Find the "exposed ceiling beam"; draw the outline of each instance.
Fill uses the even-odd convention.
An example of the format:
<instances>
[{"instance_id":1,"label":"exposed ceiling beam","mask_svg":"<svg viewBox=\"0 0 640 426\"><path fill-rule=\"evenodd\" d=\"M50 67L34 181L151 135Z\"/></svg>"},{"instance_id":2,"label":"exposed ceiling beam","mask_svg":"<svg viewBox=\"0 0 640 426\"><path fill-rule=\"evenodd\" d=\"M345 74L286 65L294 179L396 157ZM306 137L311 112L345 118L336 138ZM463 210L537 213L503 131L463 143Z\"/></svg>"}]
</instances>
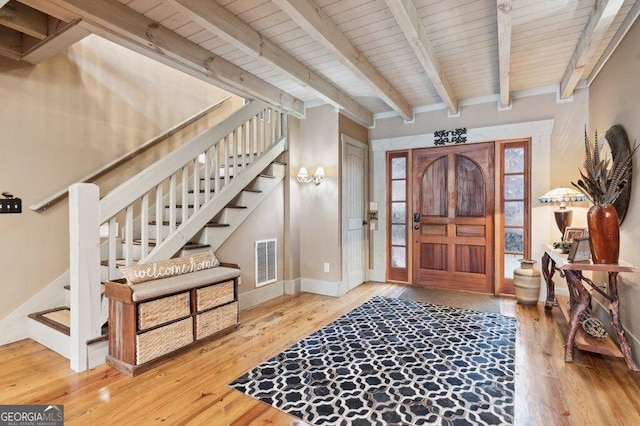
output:
<instances>
[{"instance_id":1,"label":"exposed ceiling beam","mask_svg":"<svg viewBox=\"0 0 640 426\"><path fill-rule=\"evenodd\" d=\"M302 101L249 73L222 58L140 14L115 0L88 1L84 0L49 0L48 3L64 8L79 16L84 20L83 27L88 28L93 24L112 34L112 40L130 40L130 45L146 46L145 55L155 50L154 60L162 56L168 58L163 62L182 70L189 68L197 72L197 77L215 84L240 95L254 97L279 107L299 117L304 117L304 105Z\"/></svg>"},{"instance_id":2,"label":"exposed ceiling beam","mask_svg":"<svg viewBox=\"0 0 640 426\"><path fill-rule=\"evenodd\" d=\"M90 34L90 32L75 23L66 24L65 27L58 31L54 34L24 53L22 60L34 64L38 64L74 44Z\"/></svg>"},{"instance_id":3,"label":"exposed ceiling beam","mask_svg":"<svg viewBox=\"0 0 640 426\"><path fill-rule=\"evenodd\" d=\"M331 52L345 66L358 77L369 84L388 105L396 111L406 120L413 120L413 114L412 107L364 56L347 38L320 8L311 0L272 0L278 6L306 32Z\"/></svg>"},{"instance_id":4,"label":"exposed ceiling beam","mask_svg":"<svg viewBox=\"0 0 640 426\"><path fill-rule=\"evenodd\" d=\"M598 74L609 59L620 43L640 15L640 1L636 1L619 27L614 36L594 67L587 80L587 84L590 86Z\"/></svg>"},{"instance_id":5,"label":"exposed ceiling beam","mask_svg":"<svg viewBox=\"0 0 640 426\"><path fill-rule=\"evenodd\" d=\"M22 53L22 34L16 30L0 26L0 55L8 57L15 60L20 60Z\"/></svg>"},{"instance_id":6,"label":"exposed ceiling beam","mask_svg":"<svg viewBox=\"0 0 640 426\"><path fill-rule=\"evenodd\" d=\"M8 3L9 0L0 0L0 8L1 8L7 3Z\"/></svg>"},{"instance_id":7,"label":"exposed ceiling beam","mask_svg":"<svg viewBox=\"0 0 640 426\"><path fill-rule=\"evenodd\" d=\"M78 20L79 16L57 5L52 4L49 0L18 0L19 2L24 4L32 8L43 12L51 16L67 23Z\"/></svg>"},{"instance_id":8,"label":"exposed ceiling beam","mask_svg":"<svg viewBox=\"0 0 640 426\"><path fill-rule=\"evenodd\" d=\"M512 0L497 0L497 20L498 38L499 60L500 101L501 108L507 108L510 104L510 71L511 49L512 19Z\"/></svg>"},{"instance_id":9,"label":"exposed ceiling beam","mask_svg":"<svg viewBox=\"0 0 640 426\"><path fill-rule=\"evenodd\" d=\"M48 36L48 17L46 14L20 3L13 1L9 1L0 11L0 25L8 27L42 40Z\"/></svg>"},{"instance_id":10,"label":"exposed ceiling beam","mask_svg":"<svg viewBox=\"0 0 640 426\"><path fill-rule=\"evenodd\" d=\"M368 127L373 125L373 114L328 80L302 64L269 39L265 37L232 13L215 1L205 2L198 0L169 0L164 2L174 6L180 13L196 22L206 29L218 35L226 41L254 57L263 59L300 84L311 88L324 100L344 110L343 112L351 118Z\"/></svg>"},{"instance_id":11,"label":"exposed ceiling beam","mask_svg":"<svg viewBox=\"0 0 640 426\"><path fill-rule=\"evenodd\" d=\"M443 102L444 102L451 114L458 114L458 108L457 99L449 83L445 73L440 64L434 49L427 34L423 24L420 22L416 8L412 0L386 0L386 3L406 37Z\"/></svg>"},{"instance_id":12,"label":"exposed ceiling beam","mask_svg":"<svg viewBox=\"0 0 640 426\"><path fill-rule=\"evenodd\" d=\"M597 0L588 22L581 35L562 79L560 86L560 95L561 99L569 98L572 94L583 73L585 67L589 62L595 53L607 30L623 4L624 0Z\"/></svg>"}]
</instances>

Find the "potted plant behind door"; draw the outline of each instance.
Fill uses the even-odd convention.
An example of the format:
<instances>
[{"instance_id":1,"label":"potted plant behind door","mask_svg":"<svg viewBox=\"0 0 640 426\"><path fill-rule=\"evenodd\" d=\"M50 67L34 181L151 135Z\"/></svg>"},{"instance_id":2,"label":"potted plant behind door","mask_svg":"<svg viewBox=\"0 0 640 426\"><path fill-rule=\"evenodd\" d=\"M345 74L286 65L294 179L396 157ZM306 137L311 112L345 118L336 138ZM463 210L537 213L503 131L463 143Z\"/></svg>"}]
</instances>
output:
<instances>
[{"instance_id":1,"label":"potted plant behind door","mask_svg":"<svg viewBox=\"0 0 640 426\"><path fill-rule=\"evenodd\" d=\"M617 213L613 204L628 183L627 177L631 171L633 155L637 149L635 145L628 154L612 153L613 159L601 158L600 152L601 148L596 133L594 146L591 145L585 128L585 160L583 164L584 172L580 170L581 179L576 182L570 182L579 190L593 203L587 213L587 223L589 231L589 239L593 264L613 264L618 263L619 253L619 226Z\"/></svg>"}]
</instances>

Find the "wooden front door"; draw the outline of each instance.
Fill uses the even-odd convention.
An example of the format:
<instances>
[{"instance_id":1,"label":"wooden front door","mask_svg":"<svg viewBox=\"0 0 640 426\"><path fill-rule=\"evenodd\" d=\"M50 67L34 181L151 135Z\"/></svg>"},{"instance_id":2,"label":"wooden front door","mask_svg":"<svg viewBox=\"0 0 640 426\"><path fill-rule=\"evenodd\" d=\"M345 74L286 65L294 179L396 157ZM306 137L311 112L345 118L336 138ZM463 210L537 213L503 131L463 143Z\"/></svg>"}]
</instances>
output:
<instances>
[{"instance_id":1,"label":"wooden front door","mask_svg":"<svg viewBox=\"0 0 640 426\"><path fill-rule=\"evenodd\" d=\"M493 293L494 248L493 239L494 185L493 143L484 143L417 150L413 150L413 283L422 286Z\"/></svg>"}]
</instances>

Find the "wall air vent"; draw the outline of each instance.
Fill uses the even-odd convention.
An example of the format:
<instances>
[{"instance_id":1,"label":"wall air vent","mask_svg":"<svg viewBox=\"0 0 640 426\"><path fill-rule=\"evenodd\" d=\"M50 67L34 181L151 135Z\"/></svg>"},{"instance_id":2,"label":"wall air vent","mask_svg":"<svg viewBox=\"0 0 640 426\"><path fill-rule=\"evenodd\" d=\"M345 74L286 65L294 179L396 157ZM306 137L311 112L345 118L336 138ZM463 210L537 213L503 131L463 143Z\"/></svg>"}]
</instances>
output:
<instances>
[{"instance_id":1,"label":"wall air vent","mask_svg":"<svg viewBox=\"0 0 640 426\"><path fill-rule=\"evenodd\" d=\"M277 240L274 239L256 241L255 246L256 283L256 287L262 286L277 281Z\"/></svg>"}]
</instances>

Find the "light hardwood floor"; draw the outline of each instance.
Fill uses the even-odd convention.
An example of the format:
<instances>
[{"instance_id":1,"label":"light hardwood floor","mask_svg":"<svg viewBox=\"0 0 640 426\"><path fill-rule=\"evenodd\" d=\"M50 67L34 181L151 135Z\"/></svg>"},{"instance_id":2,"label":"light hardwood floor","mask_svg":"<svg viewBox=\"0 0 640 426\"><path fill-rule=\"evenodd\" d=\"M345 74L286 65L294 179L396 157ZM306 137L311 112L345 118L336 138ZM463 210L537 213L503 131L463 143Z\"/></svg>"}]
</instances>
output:
<instances>
[{"instance_id":1,"label":"light hardwood floor","mask_svg":"<svg viewBox=\"0 0 640 426\"><path fill-rule=\"evenodd\" d=\"M135 378L130 378L104 365L82 374L70 372L69 361L29 339L0 347L0 404L64 404L66 424L91 425L149 424L260 425L294 425L303 423L226 386L236 377L376 295L395 297L404 288L400 285L367 283L339 298L307 294L282 297L241 313L240 317L241 327L233 333L182 355L175 359ZM516 425L640 425L640 373L629 373L623 360L576 352L576 363L568 364L563 361L562 331L557 322L561 315L556 307L553 314L544 313L543 305L524 307L509 299L502 299L501 306L504 314L517 316L516 371Z\"/></svg>"}]
</instances>

